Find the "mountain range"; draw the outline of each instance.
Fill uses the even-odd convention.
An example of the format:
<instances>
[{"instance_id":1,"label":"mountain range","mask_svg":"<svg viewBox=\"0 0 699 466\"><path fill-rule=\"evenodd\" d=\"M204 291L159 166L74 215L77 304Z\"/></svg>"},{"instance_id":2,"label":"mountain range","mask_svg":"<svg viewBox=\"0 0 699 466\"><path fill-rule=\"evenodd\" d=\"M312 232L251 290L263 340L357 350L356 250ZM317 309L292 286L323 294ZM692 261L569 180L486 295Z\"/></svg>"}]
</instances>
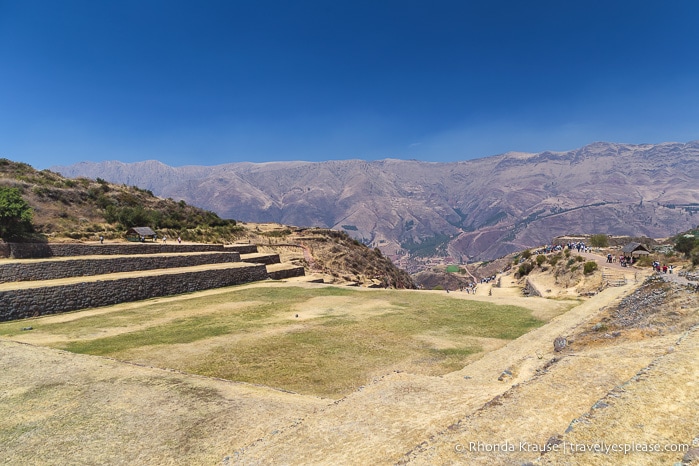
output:
<instances>
[{"instance_id":1,"label":"mountain range","mask_svg":"<svg viewBox=\"0 0 699 466\"><path fill-rule=\"evenodd\" d=\"M340 229L394 257L423 257L447 256L458 262L493 259L514 251L550 242L553 237L568 234L597 234L666 237L688 229L698 224L699 198L699 140L687 143L640 144L595 143L567 152L522 153L516 152L459 162L441 163L391 159L375 161L351 160L315 162L234 163L212 166L192 166L172 167L157 161L126 163L115 161L81 163L50 168L66 176L98 178L151 190L157 195L183 201L241 221L274 222L299 226L317 226Z\"/></svg>"}]
</instances>

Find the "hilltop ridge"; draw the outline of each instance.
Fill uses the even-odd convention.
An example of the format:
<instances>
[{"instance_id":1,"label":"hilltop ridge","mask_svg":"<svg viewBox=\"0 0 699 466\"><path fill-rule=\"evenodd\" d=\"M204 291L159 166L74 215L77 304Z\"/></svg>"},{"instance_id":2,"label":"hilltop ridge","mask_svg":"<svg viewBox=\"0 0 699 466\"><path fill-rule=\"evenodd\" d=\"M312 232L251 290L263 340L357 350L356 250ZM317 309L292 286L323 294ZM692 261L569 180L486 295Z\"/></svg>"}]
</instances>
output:
<instances>
[{"instance_id":1,"label":"hilltop ridge","mask_svg":"<svg viewBox=\"0 0 699 466\"><path fill-rule=\"evenodd\" d=\"M117 162L89 163L53 168L67 176L97 176L117 182L133 182L144 188L242 220L339 229L387 254L407 271L418 271L433 257L458 262L493 259L526 248L548 243L555 235L600 233L629 236L666 237L696 226L699 207L699 191L694 180L699 179L699 141L685 143L627 144L596 142L572 151L530 154L516 152L465 161L442 163L392 159L374 161L350 160L311 162L234 163L209 167L173 167L151 162L128 164Z\"/></svg>"}]
</instances>

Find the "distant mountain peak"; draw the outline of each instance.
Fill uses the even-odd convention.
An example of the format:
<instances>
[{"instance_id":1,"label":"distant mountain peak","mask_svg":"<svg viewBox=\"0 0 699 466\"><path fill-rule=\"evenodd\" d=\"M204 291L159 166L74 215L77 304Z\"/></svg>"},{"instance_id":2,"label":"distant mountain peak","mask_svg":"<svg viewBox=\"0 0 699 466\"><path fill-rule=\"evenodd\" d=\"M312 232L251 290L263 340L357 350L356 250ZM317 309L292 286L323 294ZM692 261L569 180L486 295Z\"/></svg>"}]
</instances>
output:
<instances>
[{"instance_id":1,"label":"distant mountain peak","mask_svg":"<svg viewBox=\"0 0 699 466\"><path fill-rule=\"evenodd\" d=\"M194 166L173 168L156 161L138 164L120 164L116 162L84 163L53 169L68 176L85 176L142 187L164 197L172 197L216 212L223 217L256 222L270 221L301 226L317 226L340 229L373 246L378 247L398 261L411 257L449 256L456 261L496 258L510 252L546 243L556 236L572 233L603 233L634 236L666 237L698 224L699 185L699 140L686 143L634 144L595 142L571 151L531 153L513 151L496 156L450 163L429 163L412 160L386 159L378 161L348 160L313 162L232 163L211 167Z\"/></svg>"}]
</instances>

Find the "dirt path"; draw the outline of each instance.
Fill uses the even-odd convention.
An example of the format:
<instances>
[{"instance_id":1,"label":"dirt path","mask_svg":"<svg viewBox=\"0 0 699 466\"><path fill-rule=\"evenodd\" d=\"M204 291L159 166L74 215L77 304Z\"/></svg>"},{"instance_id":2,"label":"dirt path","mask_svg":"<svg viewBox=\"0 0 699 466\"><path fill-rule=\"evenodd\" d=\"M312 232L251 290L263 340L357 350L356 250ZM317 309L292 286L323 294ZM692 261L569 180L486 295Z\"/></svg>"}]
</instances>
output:
<instances>
[{"instance_id":1,"label":"dirt path","mask_svg":"<svg viewBox=\"0 0 699 466\"><path fill-rule=\"evenodd\" d=\"M461 266L471 278L472 278L473 282L477 284L479 281L469 270L467 265L462 265L464 266Z\"/></svg>"},{"instance_id":2,"label":"dirt path","mask_svg":"<svg viewBox=\"0 0 699 466\"><path fill-rule=\"evenodd\" d=\"M606 268L612 270L623 272L627 272L633 267L622 267L618 261L611 263L607 262L607 256L595 253L583 252L573 253L583 257L589 261L594 261L598 263L598 266Z\"/></svg>"}]
</instances>

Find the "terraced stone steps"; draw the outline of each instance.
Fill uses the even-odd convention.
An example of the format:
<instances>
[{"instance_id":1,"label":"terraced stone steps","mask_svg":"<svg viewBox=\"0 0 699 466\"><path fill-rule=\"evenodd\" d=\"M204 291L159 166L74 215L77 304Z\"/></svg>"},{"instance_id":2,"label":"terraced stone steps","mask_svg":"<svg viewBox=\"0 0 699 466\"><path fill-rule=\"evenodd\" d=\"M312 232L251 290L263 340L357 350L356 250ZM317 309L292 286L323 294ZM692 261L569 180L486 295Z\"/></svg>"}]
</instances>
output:
<instances>
[{"instance_id":1,"label":"terraced stone steps","mask_svg":"<svg viewBox=\"0 0 699 466\"><path fill-rule=\"evenodd\" d=\"M237 252L241 254L257 253L258 251L257 245L248 243L242 244L233 244L224 246L224 250Z\"/></svg>"},{"instance_id":2,"label":"terraced stone steps","mask_svg":"<svg viewBox=\"0 0 699 466\"><path fill-rule=\"evenodd\" d=\"M240 260L244 262L252 263L275 264L281 263L279 254L269 253L259 253L245 253L240 255Z\"/></svg>"},{"instance_id":3,"label":"terraced stone steps","mask_svg":"<svg viewBox=\"0 0 699 466\"><path fill-rule=\"evenodd\" d=\"M62 257L72 257L102 255L128 255L195 252L222 252L227 250L241 252L238 248L225 248L220 244L188 244L166 243L114 243L96 244L74 243L6 243L6 248L9 252L9 257L17 259L28 259ZM256 250L247 252L256 252Z\"/></svg>"},{"instance_id":4,"label":"terraced stone steps","mask_svg":"<svg viewBox=\"0 0 699 466\"><path fill-rule=\"evenodd\" d=\"M209 264L197 266L106 274L87 277L75 277L56 280L15 282L0 284L0 321L11 320L115 304L234 285L267 279L269 275L264 264L252 264L240 262L218 264Z\"/></svg>"},{"instance_id":5,"label":"terraced stone steps","mask_svg":"<svg viewBox=\"0 0 699 466\"><path fill-rule=\"evenodd\" d=\"M134 255L65 257L46 259L0 261L0 283L24 281L39 281L84 276L90 276L113 273L195 266L209 264L236 262L240 262L240 254L234 251L224 252L196 252Z\"/></svg>"},{"instance_id":6,"label":"terraced stone steps","mask_svg":"<svg viewBox=\"0 0 699 466\"><path fill-rule=\"evenodd\" d=\"M610 272L603 272L602 276L603 280L603 283L607 286L617 287L626 285L627 282L625 276L622 274Z\"/></svg>"},{"instance_id":7,"label":"terraced stone steps","mask_svg":"<svg viewBox=\"0 0 699 466\"><path fill-rule=\"evenodd\" d=\"M138 244L114 243L110 244L54 244L20 245L11 249L21 257L36 257L31 259L12 259L0 261L0 321L17 319L89 308L234 285L273 278L280 279L305 275L303 267L282 263L278 254L257 253L257 245L249 244L225 246L221 245Z\"/></svg>"},{"instance_id":8,"label":"terraced stone steps","mask_svg":"<svg viewBox=\"0 0 699 466\"><path fill-rule=\"evenodd\" d=\"M305 275L304 267L286 263L267 264L266 267L268 274L271 279L278 280L294 277L306 276Z\"/></svg>"}]
</instances>

